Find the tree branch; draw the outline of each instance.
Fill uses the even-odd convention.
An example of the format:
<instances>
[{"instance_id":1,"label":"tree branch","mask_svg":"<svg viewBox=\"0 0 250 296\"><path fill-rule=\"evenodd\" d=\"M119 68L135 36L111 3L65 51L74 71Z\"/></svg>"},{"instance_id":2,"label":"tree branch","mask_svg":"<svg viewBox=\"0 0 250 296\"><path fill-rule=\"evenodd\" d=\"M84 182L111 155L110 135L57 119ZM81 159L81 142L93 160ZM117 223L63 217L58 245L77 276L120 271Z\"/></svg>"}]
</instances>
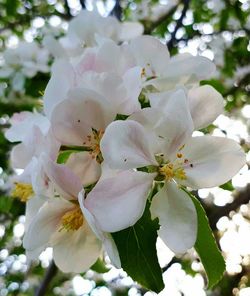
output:
<instances>
[{"instance_id":1,"label":"tree branch","mask_svg":"<svg viewBox=\"0 0 250 296\"><path fill-rule=\"evenodd\" d=\"M144 28L145 26L144 32L145 34L149 34L162 23L166 20L171 16L173 15L177 8L179 4L180 3L178 3L174 6L168 11L161 16L155 21L148 23L146 21L142 21L143 24L144 22Z\"/></svg>"},{"instance_id":2,"label":"tree branch","mask_svg":"<svg viewBox=\"0 0 250 296\"><path fill-rule=\"evenodd\" d=\"M242 204L246 204L249 203L250 199L250 184L248 184L244 190L240 191L235 194L235 200L231 203L223 207L219 207L213 208L213 210L209 213L208 214L208 218L210 222L210 225L213 230L216 230L216 225L220 218L224 216L228 216L231 211L236 211Z\"/></svg>"},{"instance_id":3,"label":"tree branch","mask_svg":"<svg viewBox=\"0 0 250 296\"><path fill-rule=\"evenodd\" d=\"M85 0L80 0L80 3L82 7L82 9L86 9L86 7Z\"/></svg>"},{"instance_id":4,"label":"tree branch","mask_svg":"<svg viewBox=\"0 0 250 296\"><path fill-rule=\"evenodd\" d=\"M190 1L191 0L183 0L183 9L180 18L177 20L175 28L171 35L171 38L167 44L169 50L170 50L174 47L176 39L176 34L179 29L180 28L181 28L183 24L183 20L186 15L186 13L189 7Z\"/></svg>"},{"instance_id":5,"label":"tree branch","mask_svg":"<svg viewBox=\"0 0 250 296\"><path fill-rule=\"evenodd\" d=\"M68 0L64 0L65 6L65 10L66 14L69 18L72 17L70 9L68 2Z\"/></svg>"},{"instance_id":6,"label":"tree branch","mask_svg":"<svg viewBox=\"0 0 250 296\"><path fill-rule=\"evenodd\" d=\"M111 12L110 11L110 15L112 15L116 17L119 21L121 21L122 15L122 8L120 4L120 0L116 0L115 4Z\"/></svg>"},{"instance_id":7,"label":"tree branch","mask_svg":"<svg viewBox=\"0 0 250 296\"><path fill-rule=\"evenodd\" d=\"M35 296L45 296L46 294L47 289L51 281L56 274L58 270L53 260L50 264L50 265L47 270L44 278L37 290L35 294Z\"/></svg>"}]
</instances>

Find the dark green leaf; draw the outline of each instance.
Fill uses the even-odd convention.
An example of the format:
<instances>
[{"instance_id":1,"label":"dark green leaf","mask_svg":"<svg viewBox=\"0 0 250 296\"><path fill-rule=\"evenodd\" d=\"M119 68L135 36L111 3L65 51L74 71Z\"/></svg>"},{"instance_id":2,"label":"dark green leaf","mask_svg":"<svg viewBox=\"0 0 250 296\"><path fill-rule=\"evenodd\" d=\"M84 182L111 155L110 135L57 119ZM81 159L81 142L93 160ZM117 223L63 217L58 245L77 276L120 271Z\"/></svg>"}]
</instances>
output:
<instances>
[{"instance_id":1,"label":"dark green leaf","mask_svg":"<svg viewBox=\"0 0 250 296\"><path fill-rule=\"evenodd\" d=\"M219 249L217 245L212 231L209 225L208 219L206 215L205 211L200 203L194 196L189 193L190 196L195 205L198 217L198 230L197 239L194 247L199 256L202 263L206 272L208 280L208 288L211 288L218 283L221 279L225 271L225 262Z\"/></svg>"},{"instance_id":2,"label":"dark green leaf","mask_svg":"<svg viewBox=\"0 0 250 296\"><path fill-rule=\"evenodd\" d=\"M162 272L157 259L156 247L157 231L159 226L157 220L152 221L148 204L142 217L134 226L112 234L118 249L123 269L136 281L143 286L158 293L164 288L164 285L162 277Z\"/></svg>"}]
</instances>

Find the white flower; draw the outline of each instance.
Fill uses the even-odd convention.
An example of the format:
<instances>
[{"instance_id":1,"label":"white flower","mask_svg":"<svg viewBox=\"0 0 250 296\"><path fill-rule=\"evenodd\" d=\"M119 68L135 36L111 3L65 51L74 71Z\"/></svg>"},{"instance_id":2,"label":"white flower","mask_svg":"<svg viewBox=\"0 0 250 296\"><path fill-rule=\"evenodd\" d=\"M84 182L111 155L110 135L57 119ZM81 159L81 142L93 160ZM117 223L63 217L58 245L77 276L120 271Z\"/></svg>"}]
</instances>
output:
<instances>
[{"instance_id":1,"label":"white flower","mask_svg":"<svg viewBox=\"0 0 250 296\"><path fill-rule=\"evenodd\" d=\"M33 209L31 204L29 211L30 215L28 229L24 237L24 246L28 254L32 256L39 254L42 250L49 246L53 248L53 257L57 266L64 272L82 272L88 270L95 262L99 256L101 251L101 242L92 231L81 210L78 200L78 194L81 190L84 196L80 180L66 166L56 164L44 157L45 169L50 181L53 185L55 189L55 196L49 198L42 205L38 211L36 205ZM111 237L99 231L105 239L104 243L115 248ZM109 249L110 253L114 249ZM120 260L116 258L117 262Z\"/></svg>"},{"instance_id":2,"label":"white flower","mask_svg":"<svg viewBox=\"0 0 250 296\"><path fill-rule=\"evenodd\" d=\"M187 194L178 188L177 184L197 189L205 187L213 187L224 183L230 179L245 163L244 153L236 142L228 139L208 136L192 138L193 124L186 97L183 91L179 91L178 95L168 102L168 106L163 110L149 108L143 110L125 121L115 121L108 126L101 141L101 150L104 160L111 169L121 170L116 175L100 181L88 195L85 201L85 206L93 215L103 230L112 232L120 230L132 225L140 218L144 210L148 194L153 183L159 180L164 187L154 196L151 206L152 218L158 217L161 226L159 234L166 244L175 252L183 252L194 245L196 239L197 221L195 207ZM148 167L148 174L139 170L143 167Z\"/></svg>"},{"instance_id":3,"label":"white flower","mask_svg":"<svg viewBox=\"0 0 250 296\"><path fill-rule=\"evenodd\" d=\"M136 22L126 22L120 23L116 18L111 16L105 17L100 16L96 11L91 11L83 10L75 17L69 23L68 31L66 35L57 41L50 36L49 38L45 38L45 45L55 57L76 57L77 55L81 55L86 47L92 47L96 45L101 39L110 39L117 43L122 41L129 40L141 35L143 32L143 27L140 23Z\"/></svg>"}]
</instances>

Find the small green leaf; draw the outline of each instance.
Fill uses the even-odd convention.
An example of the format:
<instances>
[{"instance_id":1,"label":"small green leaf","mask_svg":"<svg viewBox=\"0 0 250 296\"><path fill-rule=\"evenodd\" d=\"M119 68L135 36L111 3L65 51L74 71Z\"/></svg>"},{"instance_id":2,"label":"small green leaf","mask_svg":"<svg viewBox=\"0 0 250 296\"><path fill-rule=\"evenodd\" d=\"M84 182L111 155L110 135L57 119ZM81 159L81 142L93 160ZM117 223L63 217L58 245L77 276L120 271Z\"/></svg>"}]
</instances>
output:
<instances>
[{"instance_id":1,"label":"small green leaf","mask_svg":"<svg viewBox=\"0 0 250 296\"><path fill-rule=\"evenodd\" d=\"M105 273L109 271L110 270L100 258L97 259L97 260L91 267L92 270L98 273Z\"/></svg>"},{"instance_id":2,"label":"small green leaf","mask_svg":"<svg viewBox=\"0 0 250 296\"><path fill-rule=\"evenodd\" d=\"M142 217L134 226L112 234L118 249L121 261L122 267L133 279L143 286L157 293L161 291L164 287L162 276L162 272L158 262L156 247L157 231L159 226L157 220L152 221L149 209L149 205L148 204Z\"/></svg>"},{"instance_id":3,"label":"small green leaf","mask_svg":"<svg viewBox=\"0 0 250 296\"><path fill-rule=\"evenodd\" d=\"M13 198L6 196L1 196L0 199L0 212L4 213L8 213L10 210L12 206L13 202Z\"/></svg>"},{"instance_id":4,"label":"small green leaf","mask_svg":"<svg viewBox=\"0 0 250 296\"><path fill-rule=\"evenodd\" d=\"M225 271L225 262L223 257L217 245L212 231L209 225L208 219L206 215L205 211L199 201L192 195L188 193L195 205L198 217L198 230L197 239L194 247L199 256L202 263L206 272L208 280L208 288L211 288L218 283L221 279Z\"/></svg>"}]
</instances>

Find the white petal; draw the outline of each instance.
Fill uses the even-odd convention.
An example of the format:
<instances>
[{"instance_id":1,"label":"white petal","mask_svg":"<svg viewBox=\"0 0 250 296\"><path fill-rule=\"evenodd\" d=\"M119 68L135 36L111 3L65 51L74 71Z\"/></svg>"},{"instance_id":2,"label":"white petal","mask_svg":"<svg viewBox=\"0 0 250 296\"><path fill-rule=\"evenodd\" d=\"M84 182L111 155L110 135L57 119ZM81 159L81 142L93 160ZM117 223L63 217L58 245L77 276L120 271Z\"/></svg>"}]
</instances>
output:
<instances>
[{"instance_id":1,"label":"white petal","mask_svg":"<svg viewBox=\"0 0 250 296\"><path fill-rule=\"evenodd\" d=\"M149 136L143 126L135 121L128 120L126 121L116 121L111 123L107 128L101 141L101 149L104 159L108 164L111 168L118 169L122 169L137 168L153 164L153 165L157 165L153 152L151 148L153 143L152 142L153 138Z\"/></svg>"},{"instance_id":2,"label":"white petal","mask_svg":"<svg viewBox=\"0 0 250 296\"><path fill-rule=\"evenodd\" d=\"M110 109L109 105L105 98L93 91L85 89L75 89L69 92L69 99L66 100L57 105L52 115L52 128L56 138L65 145L75 145L82 146L83 142L87 140L87 136L92 134L92 128L93 128L99 131L105 129L106 125L114 119L115 115L112 109Z\"/></svg>"},{"instance_id":3,"label":"white petal","mask_svg":"<svg viewBox=\"0 0 250 296\"><path fill-rule=\"evenodd\" d=\"M46 202L40 209L31 221L27 232L24 237L23 244L25 249L29 250L33 250L39 248L39 247L48 245L52 235L57 229L59 227L61 218L68 209L72 208L72 204L68 202L61 199L55 199L52 201Z\"/></svg>"},{"instance_id":4,"label":"white petal","mask_svg":"<svg viewBox=\"0 0 250 296\"><path fill-rule=\"evenodd\" d=\"M70 168L80 179L83 186L87 186L96 182L100 178L101 172L101 167L99 163L94 159L92 157L88 152L81 152L77 153L72 153L66 163L66 166Z\"/></svg>"},{"instance_id":5,"label":"white petal","mask_svg":"<svg viewBox=\"0 0 250 296\"><path fill-rule=\"evenodd\" d=\"M50 181L52 182L56 189L59 194L64 198L70 200L76 199L78 197L78 193L82 190L82 185L80 180L78 176L73 173L66 165L60 164L55 163L49 159L45 157L44 158L44 169Z\"/></svg>"},{"instance_id":6,"label":"white petal","mask_svg":"<svg viewBox=\"0 0 250 296\"><path fill-rule=\"evenodd\" d=\"M126 228L135 224L142 215L144 211L147 199L155 174L150 174L139 172L129 171L125 171L121 173L118 173L116 177L99 181L92 191L88 195L85 201L85 206L95 218L103 231L110 232L115 232Z\"/></svg>"},{"instance_id":7,"label":"white petal","mask_svg":"<svg viewBox=\"0 0 250 296\"><path fill-rule=\"evenodd\" d=\"M46 115L50 118L51 115L54 108L57 104L65 99L66 99L68 90L74 85L75 77L75 75L74 70L72 66L68 61L64 60L59 60L54 63L54 64L52 68L52 75L47 86L45 90L44 97L44 110Z\"/></svg>"},{"instance_id":8,"label":"white petal","mask_svg":"<svg viewBox=\"0 0 250 296\"><path fill-rule=\"evenodd\" d=\"M98 223L94 217L88 210L85 206L84 201L84 191L80 192L78 198L81 209L84 216L92 230L95 234L102 242L104 246L104 248L108 255L113 265L117 268L121 268L121 264L119 254L116 246L114 241L112 237L109 233L105 232L103 232L98 224Z\"/></svg>"},{"instance_id":9,"label":"white petal","mask_svg":"<svg viewBox=\"0 0 250 296\"><path fill-rule=\"evenodd\" d=\"M233 140L225 138L216 137L206 135L208 136L194 137L188 142L182 151L184 156L188 161L184 168L187 176L187 180L183 180L181 183L195 189L218 186L228 181L239 171L246 161L244 153L239 144L238 144Z\"/></svg>"},{"instance_id":10,"label":"white petal","mask_svg":"<svg viewBox=\"0 0 250 296\"><path fill-rule=\"evenodd\" d=\"M120 40L124 40L124 41L132 39L137 37L143 34L144 29L142 25L138 22L123 22L121 25Z\"/></svg>"},{"instance_id":11,"label":"white petal","mask_svg":"<svg viewBox=\"0 0 250 296\"><path fill-rule=\"evenodd\" d=\"M193 123L187 102L187 99L184 91L180 89L172 94L166 101L166 104L162 106L164 117L161 124L157 128L157 133L164 139L165 143L163 143L163 151L165 155L168 159L174 158L176 153L181 146L191 137L193 130Z\"/></svg>"},{"instance_id":12,"label":"white petal","mask_svg":"<svg viewBox=\"0 0 250 296\"><path fill-rule=\"evenodd\" d=\"M219 92L218 92L212 87L208 85L203 86L191 89L188 93L188 99L191 113L195 128L196 129L200 129L205 127L212 123L223 111L223 98Z\"/></svg>"},{"instance_id":13,"label":"white petal","mask_svg":"<svg viewBox=\"0 0 250 296\"><path fill-rule=\"evenodd\" d=\"M151 75L157 75L165 72L167 68L169 60L169 53L167 47L154 37L145 35L134 39L130 42L130 47L137 61L137 64L143 67L146 67L146 72L151 69Z\"/></svg>"},{"instance_id":14,"label":"white petal","mask_svg":"<svg viewBox=\"0 0 250 296\"><path fill-rule=\"evenodd\" d=\"M183 253L194 245L196 240L197 232L197 216L194 204L193 203L187 193L178 188L175 183L169 182L164 184L164 186L153 198L150 209L153 219L158 217L159 219L160 228L158 232L160 237L164 242L173 252L178 253Z\"/></svg>"},{"instance_id":15,"label":"white petal","mask_svg":"<svg viewBox=\"0 0 250 296\"><path fill-rule=\"evenodd\" d=\"M53 256L55 263L59 268L61 270L66 273L69 272L73 272L78 273L87 271L96 261L100 255L101 251L101 241L98 239L96 237L85 221L82 227L75 231L63 231L57 232L53 238Z\"/></svg>"}]
</instances>

